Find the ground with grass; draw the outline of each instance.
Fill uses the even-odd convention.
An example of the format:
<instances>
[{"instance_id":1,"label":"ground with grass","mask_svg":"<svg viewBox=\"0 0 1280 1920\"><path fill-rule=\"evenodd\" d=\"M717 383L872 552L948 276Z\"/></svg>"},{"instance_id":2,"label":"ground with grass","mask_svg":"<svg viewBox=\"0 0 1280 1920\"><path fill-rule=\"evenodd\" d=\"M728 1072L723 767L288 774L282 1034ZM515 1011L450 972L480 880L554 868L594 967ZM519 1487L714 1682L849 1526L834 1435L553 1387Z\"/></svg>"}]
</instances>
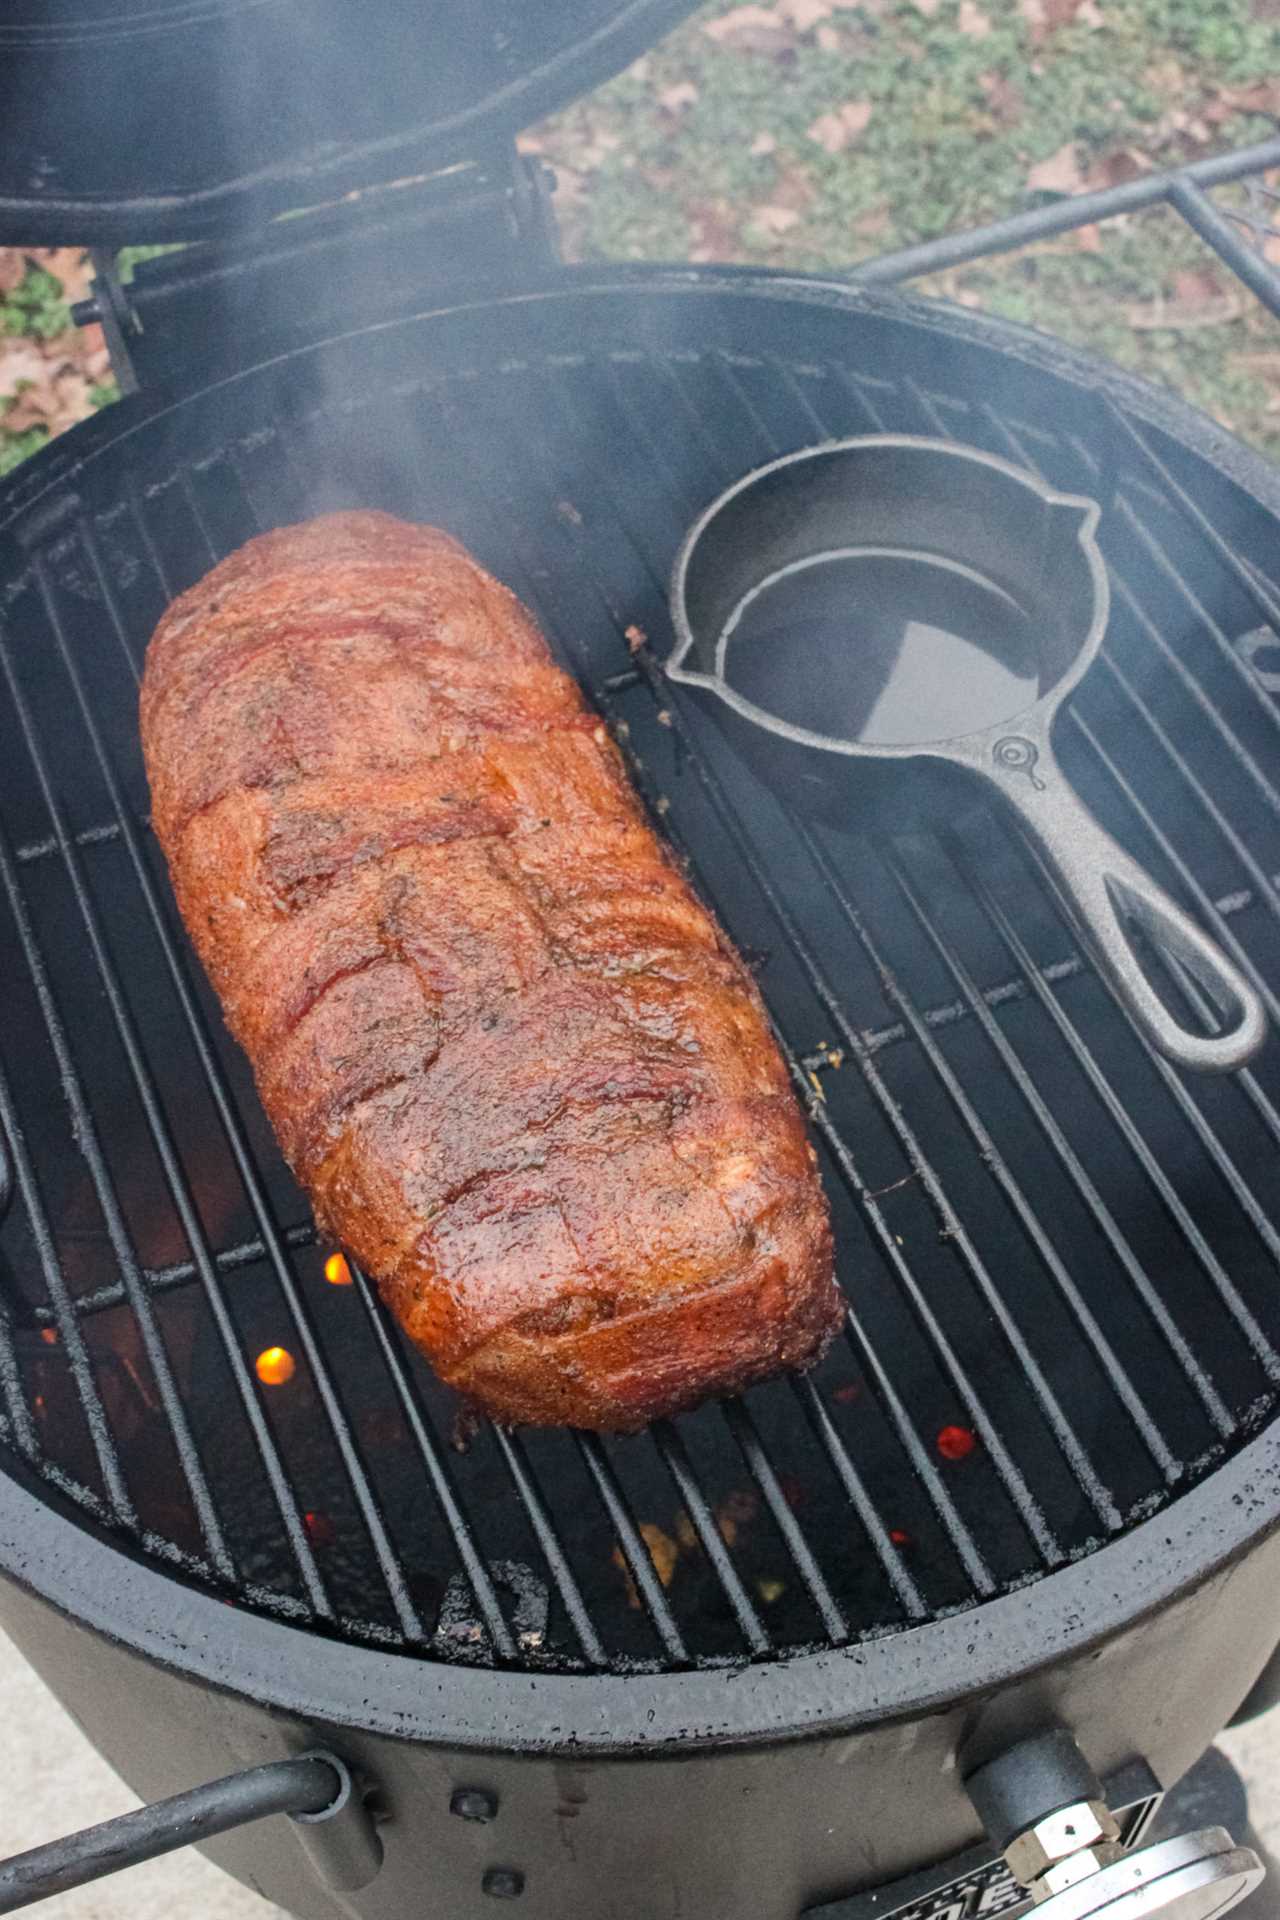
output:
<instances>
[{"instance_id":1,"label":"ground with grass","mask_svg":"<svg viewBox=\"0 0 1280 1920\"><path fill-rule=\"evenodd\" d=\"M838 268L893 247L1275 133L1280 122L1280 0L778 0L746 6L715 0L622 76L524 137L556 169L558 213L571 258L741 260L779 267ZM1165 382L1272 455L1280 458L1280 329L1172 213L1138 213L920 283L920 288L1042 328ZM86 269L74 249L47 254L0 251L0 473L113 394L99 331L69 328L68 302L79 297ZM1235 189L1221 199L1262 222L1280 201ZM1280 265L1280 233L1254 240Z\"/></svg>"}]
</instances>

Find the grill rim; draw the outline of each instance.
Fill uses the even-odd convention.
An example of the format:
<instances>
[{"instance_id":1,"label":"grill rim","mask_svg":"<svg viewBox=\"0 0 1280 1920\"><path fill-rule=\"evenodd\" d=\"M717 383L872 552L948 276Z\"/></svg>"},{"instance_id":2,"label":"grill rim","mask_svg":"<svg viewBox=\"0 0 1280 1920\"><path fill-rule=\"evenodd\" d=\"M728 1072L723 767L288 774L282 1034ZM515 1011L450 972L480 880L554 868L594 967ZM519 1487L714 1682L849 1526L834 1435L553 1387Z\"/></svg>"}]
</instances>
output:
<instances>
[{"instance_id":1,"label":"grill rim","mask_svg":"<svg viewBox=\"0 0 1280 1920\"><path fill-rule=\"evenodd\" d=\"M391 333L448 317L558 300L673 293L712 298L732 293L749 299L798 300L804 304L902 321L976 348L997 349L1021 362L1089 391L1105 405L1109 401L1178 440L1271 513L1280 516L1280 469L1189 403L1153 383L1031 327L958 307L942 298L865 285L854 279L752 267L639 262L602 268L596 264L560 267L550 274L533 275L501 293L479 287L409 313L316 337L301 325L283 350L206 383L172 380L127 396L75 427L15 469L0 487L0 536L13 536L25 547L45 533L45 516L39 513L29 528L21 525L59 486L70 486L81 469L146 426L256 374L360 338Z\"/></svg>"},{"instance_id":2,"label":"grill rim","mask_svg":"<svg viewBox=\"0 0 1280 1920\"><path fill-rule=\"evenodd\" d=\"M290 1638L264 1646L253 1695L286 1710L462 1746L527 1751L629 1750L688 1744L697 1687L715 1686L714 1705L697 1737L731 1745L913 1716L1059 1661L1170 1602L1280 1524L1280 1428L1279 1422L1153 1516L1076 1564L947 1618L900 1629L841 1650L779 1655L766 1664L732 1666L738 1684L726 1690L717 1668L656 1674L547 1674L493 1667L472 1669L327 1640L310 1630L242 1613L105 1543L12 1480L0 1463L0 1570L71 1616L157 1660L236 1692L244 1691L241 1654L260 1629ZM56 444L0 493L0 535L18 547L37 548L72 506L77 473L159 419L272 365L304 360L339 342L425 325L443 317L530 303L634 294L736 295L890 317L959 341L1000 350L1112 402L1182 442L1269 511L1280 515L1280 473L1184 402L1042 334L921 297L866 290L837 280L737 268L656 268L642 262L634 268L571 268L500 295L478 291L408 315L325 338L300 338L285 352L209 383L175 382L129 400ZM443 1701L444 1725L427 1718L410 1730L404 1707L387 1708L386 1723L368 1721L345 1702L347 1675L374 1661L384 1698L421 1694L427 1671ZM74 1539L92 1553L104 1593L125 1583L134 1599L117 1614L75 1565ZM1117 1602L1147 1560L1171 1562L1158 1587ZM1240 1497L1253 1519L1235 1530L1216 1527L1215 1508ZM23 1530L33 1525L32 1507L55 1524L30 1562ZM219 1607L200 1621L175 1659L176 1626L196 1605ZM972 1644L979 1610L982 1637L995 1648L991 1670L976 1673ZM276 1698L266 1679L288 1665L296 1676L294 1693ZM324 1707L310 1697L322 1649L331 1702ZM73 1570L69 1581L44 1581L31 1565ZM912 1691L911 1672L928 1666L930 1689ZM135 1612L148 1623L136 1641L130 1630ZM539 1697L531 1715L520 1705L529 1692ZM942 1670L953 1678L953 1692L937 1684ZM1184 1537L1177 1552L1163 1544L1174 1534ZM1121 1546L1134 1554L1131 1564L1115 1556ZM884 1649L906 1646L901 1661Z\"/></svg>"},{"instance_id":3,"label":"grill rim","mask_svg":"<svg viewBox=\"0 0 1280 1920\"><path fill-rule=\"evenodd\" d=\"M312 1631L234 1607L94 1537L0 1470L0 1574L60 1613L148 1661L269 1710L366 1733L463 1750L558 1757L656 1756L851 1734L891 1721L912 1722L1071 1663L1210 1582L1280 1529L1280 1427L1270 1428L1173 1504L1118 1539L1024 1587L945 1617L857 1644L730 1666L659 1672L574 1674L454 1665L322 1638Z\"/></svg>"}]
</instances>

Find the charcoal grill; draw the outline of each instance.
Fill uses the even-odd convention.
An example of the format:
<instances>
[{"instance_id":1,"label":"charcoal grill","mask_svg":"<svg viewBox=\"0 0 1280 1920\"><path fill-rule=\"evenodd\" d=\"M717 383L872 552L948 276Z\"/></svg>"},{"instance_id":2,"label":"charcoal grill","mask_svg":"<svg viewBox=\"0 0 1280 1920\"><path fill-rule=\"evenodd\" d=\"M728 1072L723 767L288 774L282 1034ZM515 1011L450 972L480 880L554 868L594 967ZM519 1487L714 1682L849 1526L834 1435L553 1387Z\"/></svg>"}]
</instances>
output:
<instances>
[{"instance_id":1,"label":"charcoal grill","mask_svg":"<svg viewBox=\"0 0 1280 1920\"><path fill-rule=\"evenodd\" d=\"M513 99L490 71L460 129L418 119L377 154L358 123L318 156L295 124L238 174L216 141L174 192L126 172L93 198L88 156L24 126L0 158L0 218L28 236L217 235L119 285L104 254L96 297L135 395L22 467L0 495L0 1102L5 1147L0 1260L0 1619L114 1765L155 1809L112 1839L118 1863L197 1836L229 1871L300 1916L490 1913L501 1898L531 1915L992 1915L1026 1902L995 1850L1100 1777L1129 1839L1241 1703L1275 1650L1280 1504L1280 1001L1280 478L1228 435L1168 397L1038 335L856 281L701 268L556 269L540 183L497 138L630 55L677 8L584 5L560 47L521 40ZM441 522L528 601L621 744L646 802L754 964L824 1159L851 1314L822 1368L620 1443L561 1433L471 1432L354 1272L318 1241L183 935L148 827L135 706L145 641L168 600L254 531L356 504ZM1214 1082L1183 1076L1150 1049L1113 1001L1024 846L1000 817L976 813L940 836L867 837L795 817L664 677L668 566L692 516L739 473L817 438L883 431L953 435L1107 503L1100 532L1116 609L1107 649L1062 730L1061 755L1093 810L1208 927L1264 995L1272 1037L1248 1071ZM1234 236L1205 189L1280 163L1280 142L864 268L869 284L1166 197L1275 303L1276 280ZM100 1835L0 1871L0 1906L103 1870ZM337 329L335 286L394 230L401 264ZM1201 1835L1166 1871L1202 1874L1199 1914L1239 1887ZM271 6L188 11L238 34L281 27ZM417 182L351 207L336 193L399 169ZM163 86L191 84L177 15ZM329 195L325 210L271 227L268 214ZM69 73L105 43L68 36ZM349 57L401 59L395 38ZM1212 1019L1184 977L1189 1017Z\"/></svg>"}]
</instances>

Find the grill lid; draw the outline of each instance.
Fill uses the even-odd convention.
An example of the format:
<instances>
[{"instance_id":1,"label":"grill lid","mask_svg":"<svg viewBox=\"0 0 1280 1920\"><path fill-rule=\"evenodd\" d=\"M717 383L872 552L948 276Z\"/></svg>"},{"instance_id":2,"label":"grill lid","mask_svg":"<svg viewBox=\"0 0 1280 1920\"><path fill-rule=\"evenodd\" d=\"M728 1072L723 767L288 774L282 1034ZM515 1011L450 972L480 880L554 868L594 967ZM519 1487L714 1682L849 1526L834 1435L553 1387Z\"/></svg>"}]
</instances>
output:
<instances>
[{"instance_id":1,"label":"grill lid","mask_svg":"<svg viewBox=\"0 0 1280 1920\"><path fill-rule=\"evenodd\" d=\"M691 0L562 0L530 7L525 0L466 0L460 11L438 0L373 0L359 8L334 0L21 0L0 25L0 243L140 241L237 232L286 209L325 204L359 187L436 169L479 154L617 72L691 9Z\"/></svg>"}]
</instances>

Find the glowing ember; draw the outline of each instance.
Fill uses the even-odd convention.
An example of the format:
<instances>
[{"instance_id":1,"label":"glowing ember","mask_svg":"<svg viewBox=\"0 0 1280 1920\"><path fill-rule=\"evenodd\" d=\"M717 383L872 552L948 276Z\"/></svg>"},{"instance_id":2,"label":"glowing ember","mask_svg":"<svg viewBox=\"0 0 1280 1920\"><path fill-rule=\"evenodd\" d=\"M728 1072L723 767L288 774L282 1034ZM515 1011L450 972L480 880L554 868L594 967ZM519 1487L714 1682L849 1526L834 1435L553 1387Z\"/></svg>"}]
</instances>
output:
<instances>
[{"instance_id":1,"label":"glowing ember","mask_svg":"<svg viewBox=\"0 0 1280 1920\"><path fill-rule=\"evenodd\" d=\"M41 1331L41 1338L44 1344L51 1346L58 1345L59 1337L57 1330L52 1327L45 1326Z\"/></svg>"},{"instance_id":2,"label":"glowing ember","mask_svg":"<svg viewBox=\"0 0 1280 1920\"><path fill-rule=\"evenodd\" d=\"M889 1539L894 1545L901 1548L911 1545L911 1536L906 1530L899 1528L890 1529Z\"/></svg>"},{"instance_id":3,"label":"glowing ember","mask_svg":"<svg viewBox=\"0 0 1280 1920\"><path fill-rule=\"evenodd\" d=\"M638 1530L648 1551L661 1586L667 1588L675 1574L679 1553L677 1543L662 1529L652 1522L642 1522ZM621 1547L616 1544L611 1553L611 1561L623 1574L629 1607L636 1611L641 1605L641 1600Z\"/></svg>"},{"instance_id":4,"label":"glowing ember","mask_svg":"<svg viewBox=\"0 0 1280 1920\"><path fill-rule=\"evenodd\" d=\"M946 1425L936 1435L936 1448L945 1460L956 1462L963 1460L971 1455L977 1444L976 1436L970 1429L957 1425Z\"/></svg>"},{"instance_id":5,"label":"glowing ember","mask_svg":"<svg viewBox=\"0 0 1280 1920\"><path fill-rule=\"evenodd\" d=\"M255 1368L259 1380L265 1385L274 1386L287 1383L293 1376L296 1370L296 1364L292 1355L283 1347L276 1345L265 1349L256 1357Z\"/></svg>"},{"instance_id":6,"label":"glowing ember","mask_svg":"<svg viewBox=\"0 0 1280 1920\"><path fill-rule=\"evenodd\" d=\"M348 1264L341 1252L335 1252L326 1259L324 1269L326 1280L331 1284L337 1286L348 1286L353 1284L351 1272Z\"/></svg>"},{"instance_id":7,"label":"glowing ember","mask_svg":"<svg viewBox=\"0 0 1280 1920\"><path fill-rule=\"evenodd\" d=\"M314 1545L324 1547L331 1546L336 1538L336 1529L332 1520L328 1514L322 1511L308 1511L303 1515L306 1532Z\"/></svg>"}]
</instances>

